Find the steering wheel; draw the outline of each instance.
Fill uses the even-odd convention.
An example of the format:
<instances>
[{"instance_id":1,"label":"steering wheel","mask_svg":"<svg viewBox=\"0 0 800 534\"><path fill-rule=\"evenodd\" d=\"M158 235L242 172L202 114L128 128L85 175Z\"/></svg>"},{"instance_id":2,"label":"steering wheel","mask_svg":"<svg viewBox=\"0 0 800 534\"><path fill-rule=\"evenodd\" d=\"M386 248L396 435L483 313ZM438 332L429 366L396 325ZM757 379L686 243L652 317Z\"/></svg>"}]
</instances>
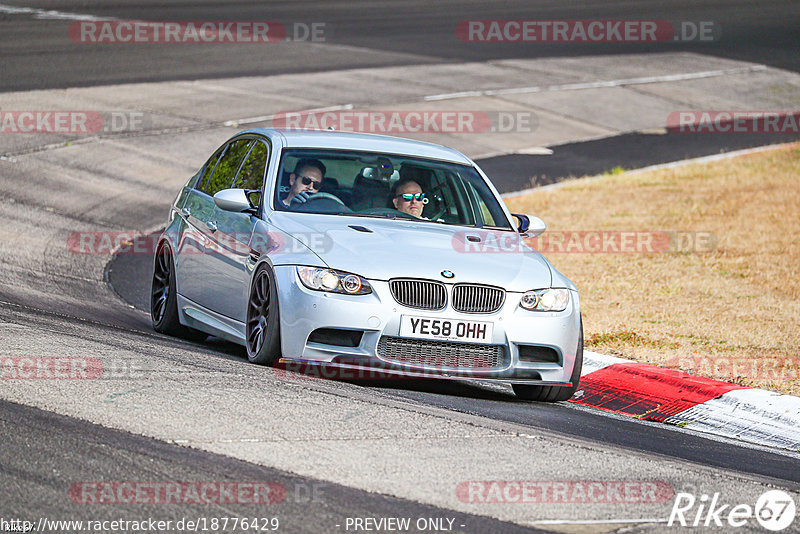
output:
<instances>
[{"instance_id":1,"label":"steering wheel","mask_svg":"<svg viewBox=\"0 0 800 534\"><path fill-rule=\"evenodd\" d=\"M436 221L440 220L443 215L447 212L447 206L443 206L440 210L438 210L435 214L431 215L430 219Z\"/></svg>"},{"instance_id":2,"label":"steering wheel","mask_svg":"<svg viewBox=\"0 0 800 534\"><path fill-rule=\"evenodd\" d=\"M303 203L294 203L289 207L293 211L300 212L323 213L349 213L353 211L339 198L332 194L324 192L319 192L312 195Z\"/></svg>"},{"instance_id":3,"label":"steering wheel","mask_svg":"<svg viewBox=\"0 0 800 534\"><path fill-rule=\"evenodd\" d=\"M308 197L308 198L304 204L308 204L309 202L321 200L326 199L334 201L343 206L345 206L344 202L333 194L325 192L318 192Z\"/></svg>"},{"instance_id":4,"label":"steering wheel","mask_svg":"<svg viewBox=\"0 0 800 534\"><path fill-rule=\"evenodd\" d=\"M436 185L432 184L428 192L427 196L437 204L439 208L436 212L429 216L430 219L435 221L440 220L442 216L449 210L442 195L444 186L441 182Z\"/></svg>"}]
</instances>

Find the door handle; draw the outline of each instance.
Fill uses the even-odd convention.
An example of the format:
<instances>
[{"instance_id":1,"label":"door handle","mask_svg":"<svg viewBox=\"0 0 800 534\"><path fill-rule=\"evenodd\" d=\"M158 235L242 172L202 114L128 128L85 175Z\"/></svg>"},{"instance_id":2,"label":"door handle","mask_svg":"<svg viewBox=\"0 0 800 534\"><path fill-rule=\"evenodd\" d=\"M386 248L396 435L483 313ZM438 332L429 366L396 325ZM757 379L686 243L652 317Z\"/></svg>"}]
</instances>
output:
<instances>
[{"instance_id":1,"label":"door handle","mask_svg":"<svg viewBox=\"0 0 800 534\"><path fill-rule=\"evenodd\" d=\"M208 221L206 224L208 228L211 232L216 232L218 228L217 225L218 224L214 221Z\"/></svg>"}]
</instances>

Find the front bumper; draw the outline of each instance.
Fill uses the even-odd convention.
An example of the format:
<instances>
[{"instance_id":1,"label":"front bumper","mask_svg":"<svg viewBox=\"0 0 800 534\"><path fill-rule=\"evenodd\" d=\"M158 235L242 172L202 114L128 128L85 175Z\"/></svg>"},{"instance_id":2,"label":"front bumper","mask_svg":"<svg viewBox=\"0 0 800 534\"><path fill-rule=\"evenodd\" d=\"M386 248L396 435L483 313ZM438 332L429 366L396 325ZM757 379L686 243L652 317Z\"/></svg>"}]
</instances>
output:
<instances>
[{"instance_id":1,"label":"front bumper","mask_svg":"<svg viewBox=\"0 0 800 534\"><path fill-rule=\"evenodd\" d=\"M282 352L287 363L294 365L317 364L354 372L365 369L379 370L381 376L468 378L531 384L568 385L574 364L580 332L580 308L577 292L571 291L570 305L563 312L531 312L518 306L522 293L508 292L500 310L490 314L460 313L448 306L439 311L418 310L401 305L392 296L388 282L369 280L373 292L368 295L345 295L311 290L302 285L293 266L279 266L274 269L278 290ZM431 318L492 322L492 340L488 345L417 340L399 337L401 315ZM361 333L351 347L310 339L311 334L319 329L342 330ZM415 356L403 361L387 356L387 342L399 344L402 350L416 352ZM520 346L527 354L540 348L552 356L547 361L525 361L531 358L520 358ZM484 357L488 347L502 351L502 359Z\"/></svg>"}]
</instances>

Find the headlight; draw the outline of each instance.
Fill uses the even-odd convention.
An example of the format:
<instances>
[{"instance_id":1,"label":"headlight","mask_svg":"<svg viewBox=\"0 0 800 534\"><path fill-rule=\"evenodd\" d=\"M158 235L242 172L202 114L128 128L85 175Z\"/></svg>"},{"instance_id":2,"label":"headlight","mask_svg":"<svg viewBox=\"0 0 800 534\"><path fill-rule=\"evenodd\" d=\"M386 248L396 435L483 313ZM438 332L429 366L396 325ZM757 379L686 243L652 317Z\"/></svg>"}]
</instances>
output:
<instances>
[{"instance_id":1,"label":"headlight","mask_svg":"<svg viewBox=\"0 0 800 534\"><path fill-rule=\"evenodd\" d=\"M297 266L297 272L299 277L305 287L314 290L345 294L358 295L368 294L372 292L369 283L363 278L357 275L326 268Z\"/></svg>"},{"instance_id":2,"label":"headlight","mask_svg":"<svg viewBox=\"0 0 800 534\"><path fill-rule=\"evenodd\" d=\"M521 297L520 306L525 309L536 311L563 311L567 306L569 302L569 289L557 288L559 289L548 289L528 291Z\"/></svg>"}]
</instances>

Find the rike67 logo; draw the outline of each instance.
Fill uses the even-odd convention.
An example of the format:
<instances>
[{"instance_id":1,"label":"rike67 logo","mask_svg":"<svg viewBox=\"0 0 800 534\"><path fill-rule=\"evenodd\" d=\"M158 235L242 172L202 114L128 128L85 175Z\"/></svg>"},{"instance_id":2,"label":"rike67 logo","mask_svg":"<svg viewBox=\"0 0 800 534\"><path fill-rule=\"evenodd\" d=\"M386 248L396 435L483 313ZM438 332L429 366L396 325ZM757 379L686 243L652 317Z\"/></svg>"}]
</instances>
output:
<instances>
[{"instance_id":1,"label":"rike67 logo","mask_svg":"<svg viewBox=\"0 0 800 534\"><path fill-rule=\"evenodd\" d=\"M755 518L761 527L770 531L781 531L793 524L796 513L796 505L793 497L785 491L779 490L770 490L761 495L757 500L754 506L746 503L734 505L720 501L720 493L715 493L711 496L704 494L698 498L690 493L681 492L676 494L675 501L668 520L668 526L697 527L715 527L736 528L749 525L751 519Z\"/></svg>"}]
</instances>

